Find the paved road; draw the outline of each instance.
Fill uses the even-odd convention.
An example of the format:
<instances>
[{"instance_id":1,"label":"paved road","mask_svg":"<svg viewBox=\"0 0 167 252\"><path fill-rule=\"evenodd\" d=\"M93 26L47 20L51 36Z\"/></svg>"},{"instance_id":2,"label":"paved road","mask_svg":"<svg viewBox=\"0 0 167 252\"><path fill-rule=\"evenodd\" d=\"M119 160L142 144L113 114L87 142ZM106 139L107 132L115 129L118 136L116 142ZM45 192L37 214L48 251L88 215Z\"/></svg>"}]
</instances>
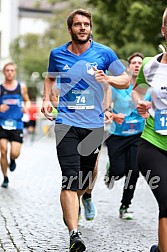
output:
<instances>
[{"instance_id":1,"label":"paved road","mask_svg":"<svg viewBox=\"0 0 167 252\"><path fill-rule=\"evenodd\" d=\"M68 232L62 220L62 215L59 200L61 181L60 171L55 150L55 139L50 137L46 136L39 139L32 145L24 142L21 155L17 161L17 168L13 173L9 172L9 177L10 181L8 189L0 188L0 252L33 252L49 252L54 251L67 252L69 241ZM94 221L89 222L85 220L83 215L79 225L89 252L148 252L150 245L157 241L157 205L151 193L142 177L139 178L138 184L132 206L134 213L134 220L126 221L119 219L118 212L123 184L123 179L116 183L112 190L108 190L104 184L105 165L107 161L107 156L106 147L103 147L100 158L99 167L99 173L96 185L94 189L93 198L98 212L97 217ZM2 173L0 179L2 182Z\"/></svg>"}]
</instances>

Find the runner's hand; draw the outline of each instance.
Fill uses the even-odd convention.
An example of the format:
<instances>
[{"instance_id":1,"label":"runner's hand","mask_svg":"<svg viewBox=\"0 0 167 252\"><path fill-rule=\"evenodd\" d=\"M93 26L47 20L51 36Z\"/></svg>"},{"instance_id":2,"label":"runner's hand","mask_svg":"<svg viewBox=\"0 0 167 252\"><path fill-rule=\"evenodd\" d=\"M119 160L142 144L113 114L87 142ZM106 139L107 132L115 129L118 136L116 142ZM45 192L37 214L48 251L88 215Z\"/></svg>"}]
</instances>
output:
<instances>
[{"instance_id":1,"label":"runner's hand","mask_svg":"<svg viewBox=\"0 0 167 252\"><path fill-rule=\"evenodd\" d=\"M106 124L110 124L113 120L113 113L108 111L103 112L105 113L105 118L104 123Z\"/></svg>"},{"instance_id":2,"label":"runner's hand","mask_svg":"<svg viewBox=\"0 0 167 252\"><path fill-rule=\"evenodd\" d=\"M126 115L127 114L117 113L119 114L114 114L113 119L117 124L122 124Z\"/></svg>"},{"instance_id":3,"label":"runner's hand","mask_svg":"<svg viewBox=\"0 0 167 252\"><path fill-rule=\"evenodd\" d=\"M144 118L148 118L150 115L148 111L151 107L151 102L142 100L140 100L139 102L138 100L137 109L139 114Z\"/></svg>"},{"instance_id":4,"label":"runner's hand","mask_svg":"<svg viewBox=\"0 0 167 252\"><path fill-rule=\"evenodd\" d=\"M43 101L43 102L42 106L41 111L47 119L48 119L52 121L54 120L54 117L52 113L53 108L51 102L49 101Z\"/></svg>"},{"instance_id":5,"label":"runner's hand","mask_svg":"<svg viewBox=\"0 0 167 252\"><path fill-rule=\"evenodd\" d=\"M108 83L106 79L107 75L105 74L103 70L99 70L95 67L93 66L94 73L95 79L96 81L102 84L106 87L108 87L109 84Z\"/></svg>"},{"instance_id":6,"label":"runner's hand","mask_svg":"<svg viewBox=\"0 0 167 252\"><path fill-rule=\"evenodd\" d=\"M0 112L4 113L5 112L9 109L9 106L5 104L1 104L0 107Z\"/></svg>"}]
</instances>

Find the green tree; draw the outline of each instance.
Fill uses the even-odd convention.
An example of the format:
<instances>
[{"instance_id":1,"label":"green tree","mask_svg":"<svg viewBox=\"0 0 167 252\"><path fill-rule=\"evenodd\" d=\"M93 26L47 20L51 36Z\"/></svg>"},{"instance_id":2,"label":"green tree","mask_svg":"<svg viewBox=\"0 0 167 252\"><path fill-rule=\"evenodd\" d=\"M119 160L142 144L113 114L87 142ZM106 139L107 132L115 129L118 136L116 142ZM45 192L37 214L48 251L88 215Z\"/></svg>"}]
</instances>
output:
<instances>
[{"instance_id":1,"label":"green tree","mask_svg":"<svg viewBox=\"0 0 167 252\"><path fill-rule=\"evenodd\" d=\"M139 50L146 55L153 55L157 52L159 43L162 43L162 37L160 31L162 20L162 15L164 10L166 6L166 0L142 0L138 1L128 0L124 1L120 0L89 0L88 2L92 5L96 6L95 10L93 14L93 19L95 24L95 28L98 40L113 48L113 49L117 51L120 57L126 57L132 52Z\"/></svg>"},{"instance_id":2,"label":"green tree","mask_svg":"<svg viewBox=\"0 0 167 252\"><path fill-rule=\"evenodd\" d=\"M12 59L17 65L17 69L18 77L20 80L24 80L29 88L31 88L32 92L37 92L36 96L37 95L39 94L41 87L40 83L43 79L44 72L47 69L48 55L51 48L51 41L47 38L46 37L34 34L28 34L21 36L14 40L10 47L10 51ZM33 93L33 97L35 96Z\"/></svg>"}]
</instances>

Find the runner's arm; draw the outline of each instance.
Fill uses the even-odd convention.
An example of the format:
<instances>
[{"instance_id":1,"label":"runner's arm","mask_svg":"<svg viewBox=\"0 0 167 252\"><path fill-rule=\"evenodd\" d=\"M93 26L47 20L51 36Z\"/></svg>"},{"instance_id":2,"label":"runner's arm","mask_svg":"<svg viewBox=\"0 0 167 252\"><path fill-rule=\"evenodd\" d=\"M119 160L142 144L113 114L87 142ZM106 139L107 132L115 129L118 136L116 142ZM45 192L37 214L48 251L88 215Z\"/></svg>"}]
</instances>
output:
<instances>
[{"instance_id":1,"label":"runner's arm","mask_svg":"<svg viewBox=\"0 0 167 252\"><path fill-rule=\"evenodd\" d=\"M43 102L42 106L41 111L47 119L52 120L54 119L52 114L51 111L52 113L52 108L51 97L52 89L53 85L57 85L55 84L56 82L56 78L52 77L51 78L48 74L45 78L44 83L43 98Z\"/></svg>"},{"instance_id":2,"label":"runner's arm","mask_svg":"<svg viewBox=\"0 0 167 252\"><path fill-rule=\"evenodd\" d=\"M126 72L123 72L122 74L118 76L106 75L105 74L105 78L109 85L110 85L116 88L121 89L127 89L129 87L130 83L130 78Z\"/></svg>"},{"instance_id":3,"label":"runner's arm","mask_svg":"<svg viewBox=\"0 0 167 252\"><path fill-rule=\"evenodd\" d=\"M23 113L28 113L28 109L30 108L31 103L29 98L27 86L24 84L21 85L21 90L24 103L23 106L23 110L22 108Z\"/></svg>"}]
</instances>

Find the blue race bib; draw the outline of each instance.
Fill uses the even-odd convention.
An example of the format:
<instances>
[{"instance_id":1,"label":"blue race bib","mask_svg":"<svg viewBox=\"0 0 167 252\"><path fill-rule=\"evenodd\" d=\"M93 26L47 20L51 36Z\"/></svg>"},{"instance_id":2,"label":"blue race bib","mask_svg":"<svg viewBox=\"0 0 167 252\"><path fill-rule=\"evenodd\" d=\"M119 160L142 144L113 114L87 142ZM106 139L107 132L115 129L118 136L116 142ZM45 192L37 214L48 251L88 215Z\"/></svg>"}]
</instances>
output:
<instances>
[{"instance_id":1,"label":"blue race bib","mask_svg":"<svg viewBox=\"0 0 167 252\"><path fill-rule=\"evenodd\" d=\"M10 130L15 130L17 127L17 121L15 120L3 120L3 121L1 125L3 129Z\"/></svg>"},{"instance_id":2,"label":"blue race bib","mask_svg":"<svg viewBox=\"0 0 167 252\"><path fill-rule=\"evenodd\" d=\"M167 135L167 110L165 109L161 110L157 110L155 111L154 122L154 130L158 133L162 135Z\"/></svg>"},{"instance_id":3,"label":"blue race bib","mask_svg":"<svg viewBox=\"0 0 167 252\"><path fill-rule=\"evenodd\" d=\"M131 134L138 133L142 132L143 128L143 122L136 120L127 120L129 121L124 121L122 124L122 133L125 134Z\"/></svg>"},{"instance_id":4,"label":"blue race bib","mask_svg":"<svg viewBox=\"0 0 167 252\"><path fill-rule=\"evenodd\" d=\"M91 90L70 90L70 92L68 92L67 99L67 105L68 109L94 109L94 92Z\"/></svg>"}]
</instances>

